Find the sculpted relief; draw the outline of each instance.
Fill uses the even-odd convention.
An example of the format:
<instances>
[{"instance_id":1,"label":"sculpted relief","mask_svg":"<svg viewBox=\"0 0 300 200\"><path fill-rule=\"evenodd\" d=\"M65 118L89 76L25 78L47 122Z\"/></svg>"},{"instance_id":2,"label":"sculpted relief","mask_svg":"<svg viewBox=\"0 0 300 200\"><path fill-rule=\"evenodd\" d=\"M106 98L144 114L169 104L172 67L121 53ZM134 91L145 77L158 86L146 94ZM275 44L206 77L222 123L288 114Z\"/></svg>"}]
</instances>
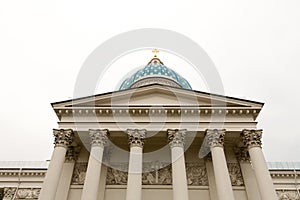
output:
<instances>
[{"instance_id":1,"label":"sculpted relief","mask_svg":"<svg viewBox=\"0 0 300 200\"><path fill-rule=\"evenodd\" d=\"M19 188L17 191L17 188L13 188L9 187L11 188L4 188L4 195L3 200L14 200L29 199L33 200L38 198L40 192L40 188Z\"/></svg>"},{"instance_id":2,"label":"sculpted relief","mask_svg":"<svg viewBox=\"0 0 300 200\"><path fill-rule=\"evenodd\" d=\"M278 196L278 199L281 200L300 200L300 193L299 195L297 191L276 191Z\"/></svg>"},{"instance_id":3,"label":"sculpted relief","mask_svg":"<svg viewBox=\"0 0 300 200\"><path fill-rule=\"evenodd\" d=\"M237 163L227 163L230 177L232 185L235 186L243 186L244 184L244 182L240 167L241 166Z\"/></svg>"},{"instance_id":4,"label":"sculpted relief","mask_svg":"<svg viewBox=\"0 0 300 200\"><path fill-rule=\"evenodd\" d=\"M142 181L143 185L171 185L172 183L172 172L171 165L169 165L165 167L160 169L154 170L148 170L142 174ZM192 185L199 186L208 185L208 180L206 170L204 165L197 164L195 163L187 163L186 167L187 171L187 179L188 185ZM127 180L128 174L125 172L117 170L112 168L108 168L106 184L109 185L125 185L127 184Z\"/></svg>"},{"instance_id":5,"label":"sculpted relief","mask_svg":"<svg viewBox=\"0 0 300 200\"><path fill-rule=\"evenodd\" d=\"M171 164L165 167L160 169L153 170L148 166L152 165L147 163L143 166L149 169L142 173L142 181L143 185L172 185L172 171ZM195 186L208 186L208 181L207 172L204 164L198 163L186 163L186 169L187 181L188 185ZM107 172L106 185L127 185L128 174L126 170L122 171L114 168L108 167ZM243 178L242 176L240 167L238 163L228 163L228 168L230 176L231 181L233 186L243 186L244 184ZM76 163L75 166L72 179L72 184L77 185L83 185L84 183L87 167L87 163Z\"/></svg>"},{"instance_id":6,"label":"sculpted relief","mask_svg":"<svg viewBox=\"0 0 300 200\"><path fill-rule=\"evenodd\" d=\"M188 185L203 186L207 186L208 184L208 179L205 166L197 163L187 163L186 165L187 177L187 181Z\"/></svg>"},{"instance_id":7,"label":"sculpted relief","mask_svg":"<svg viewBox=\"0 0 300 200\"><path fill-rule=\"evenodd\" d=\"M161 185L171 185L172 183L172 177L171 170L171 166L168 166L161 169L156 170L147 172L144 172L142 176L142 181L143 185L154 185L152 184Z\"/></svg>"},{"instance_id":8,"label":"sculpted relief","mask_svg":"<svg viewBox=\"0 0 300 200\"><path fill-rule=\"evenodd\" d=\"M87 163L76 163L74 169L73 175L72 178L72 183L70 184L79 185L83 185L84 183L85 178L86 174L87 167Z\"/></svg>"},{"instance_id":9,"label":"sculpted relief","mask_svg":"<svg viewBox=\"0 0 300 200\"><path fill-rule=\"evenodd\" d=\"M122 171L112 168L108 167L110 168L107 168L107 172L106 183L108 185L126 185L127 183L128 173L123 171Z\"/></svg>"}]
</instances>

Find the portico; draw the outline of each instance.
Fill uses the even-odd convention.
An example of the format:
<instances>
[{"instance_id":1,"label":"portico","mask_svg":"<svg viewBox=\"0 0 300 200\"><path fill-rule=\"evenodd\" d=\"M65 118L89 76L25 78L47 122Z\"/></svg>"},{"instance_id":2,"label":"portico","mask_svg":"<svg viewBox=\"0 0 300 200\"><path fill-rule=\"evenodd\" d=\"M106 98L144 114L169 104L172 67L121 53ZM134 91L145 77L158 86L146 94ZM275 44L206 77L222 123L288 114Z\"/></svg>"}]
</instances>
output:
<instances>
[{"instance_id":1,"label":"portico","mask_svg":"<svg viewBox=\"0 0 300 200\"><path fill-rule=\"evenodd\" d=\"M54 103L52 105L59 120L58 124L59 128L54 130L55 144L52 157L40 196L41 200L50 199L71 200L109 200L113 199L134 200L166 199L171 200L192 200L196 199L213 200L272 200L277 196L261 149L262 131L257 129L257 123L256 119L264 104L258 102L212 94L192 90L188 82L182 77L162 64L163 63L155 56L144 69L123 82L119 91ZM72 165L65 165L67 161L66 156L67 149L77 149L77 156L74 157ZM68 194L60 193L58 187L59 183L63 184ZM199 156L199 152L203 148L207 151L203 157Z\"/></svg>"}]
</instances>

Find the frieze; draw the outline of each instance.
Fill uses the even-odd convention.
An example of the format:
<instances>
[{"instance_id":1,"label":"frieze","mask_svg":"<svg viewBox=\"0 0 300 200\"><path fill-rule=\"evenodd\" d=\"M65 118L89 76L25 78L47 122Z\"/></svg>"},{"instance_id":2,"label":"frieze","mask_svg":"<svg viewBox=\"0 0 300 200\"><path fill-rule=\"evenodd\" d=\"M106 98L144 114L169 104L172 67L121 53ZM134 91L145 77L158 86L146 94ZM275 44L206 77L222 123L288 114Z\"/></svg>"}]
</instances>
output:
<instances>
[{"instance_id":1,"label":"frieze","mask_svg":"<svg viewBox=\"0 0 300 200\"><path fill-rule=\"evenodd\" d=\"M171 165L158 169L149 170L146 166L147 164L146 162L144 169L145 172L142 173L142 184L145 185L171 185L172 183L172 167ZM188 185L199 186L207 186L208 184L208 179L206 169L204 164L196 163L186 163L187 177L187 179ZM126 185L128 176L127 172L122 171L112 168L109 167L107 173L106 185Z\"/></svg>"},{"instance_id":2,"label":"frieze","mask_svg":"<svg viewBox=\"0 0 300 200\"><path fill-rule=\"evenodd\" d=\"M109 185L125 185L127 184L128 174L127 172L108 167L107 170L106 184Z\"/></svg>"},{"instance_id":3,"label":"frieze","mask_svg":"<svg viewBox=\"0 0 300 200\"><path fill-rule=\"evenodd\" d=\"M232 185L235 186L243 186L244 184L243 176L242 175L240 165L237 163L227 163L229 173Z\"/></svg>"},{"instance_id":4,"label":"frieze","mask_svg":"<svg viewBox=\"0 0 300 200\"><path fill-rule=\"evenodd\" d=\"M146 171L142 173L142 185L172 185L172 169L171 165L166 166L166 167L155 170L143 170ZM186 167L187 181L188 185L195 186L208 186L208 180L206 168L204 164L198 163L186 163ZM122 170L118 167L114 168L108 167L107 172L106 185L127 185L128 174L126 169ZM237 163L228 163L228 168L231 181L233 186L243 186L244 182L239 164ZM73 175L72 180L72 185L83 185L85 179L87 167L87 163L76 163L75 166Z\"/></svg>"},{"instance_id":5,"label":"frieze","mask_svg":"<svg viewBox=\"0 0 300 200\"><path fill-rule=\"evenodd\" d=\"M159 182L158 177L156 171L149 171L151 172L146 172L142 174L142 184L144 185L148 185L159 184Z\"/></svg>"},{"instance_id":6,"label":"frieze","mask_svg":"<svg viewBox=\"0 0 300 200\"><path fill-rule=\"evenodd\" d=\"M278 200L300 200L300 194L296 191L286 191L282 190L280 191L276 191L276 192L278 196Z\"/></svg>"},{"instance_id":7,"label":"frieze","mask_svg":"<svg viewBox=\"0 0 300 200\"><path fill-rule=\"evenodd\" d=\"M8 188L4 188L4 191L3 200L12 200L16 191L17 188L10 187Z\"/></svg>"},{"instance_id":8,"label":"frieze","mask_svg":"<svg viewBox=\"0 0 300 200\"><path fill-rule=\"evenodd\" d=\"M84 183L85 178L87 169L87 164L86 162L82 163L79 162L75 164L74 170L72 178L71 184L78 185L83 185Z\"/></svg>"},{"instance_id":9,"label":"frieze","mask_svg":"<svg viewBox=\"0 0 300 200\"><path fill-rule=\"evenodd\" d=\"M187 180L187 184L189 185L198 186L208 186L208 180L206 168L204 164L196 163L186 163Z\"/></svg>"},{"instance_id":10,"label":"frieze","mask_svg":"<svg viewBox=\"0 0 300 200\"><path fill-rule=\"evenodd\" d=\"M142 183L145 185L171 185L172 183L172 174L171 165L169 165L163 168L151 171L145 172L143 173L142 178Z\"/></svg>"},{"instance_id":11,"label":"frieze","mask_svg":"<svg viewBox=\"0 0 300 200\"><path fill-rule=\"evenodd\" d=\"M14 200L29 199L33 200L34 199L38 199L39 194L41 189L39 188L20 188L18 189L14 187L9 187L11 188L4 188L4 195L3 200Z\"/></svg>"}]
</instances>

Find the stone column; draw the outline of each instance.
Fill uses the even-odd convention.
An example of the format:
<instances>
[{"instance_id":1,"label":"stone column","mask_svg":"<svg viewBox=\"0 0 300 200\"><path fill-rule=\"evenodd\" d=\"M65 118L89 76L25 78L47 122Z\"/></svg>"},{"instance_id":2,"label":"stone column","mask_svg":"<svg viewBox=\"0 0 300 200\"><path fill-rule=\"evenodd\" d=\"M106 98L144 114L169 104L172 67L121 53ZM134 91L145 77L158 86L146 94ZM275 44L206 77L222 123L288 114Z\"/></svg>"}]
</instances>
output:
<instances>
[{"instance_id":1,"label":"stone column","mask_svg":"<svg viewBox=\"0 0 300 200\"><path fill-rule=\"evenodd\" d=\"M68 195L71 182L75 164L76 161L79 153L79 149L81 148L76 148L73 146L69 146L69 147L66 154L65 161L62 171L61 176L57 190L55 199L66 200L67 200Z\"/></svg>"},{"instance_id":2,"label":"stone column","mask_svg":"<svg viewBox=\"0 0 300 200\"><path fill-rule=\"evenodd\" d=\"M216 187L215 177L213 167L212 159L211 154L208 154L205 158L205 162L207 173L208 178L209 192L210 196L210 200L218 200L217 192Z\"/></svg>"},{"instance_id":3,"label":"stone column","mask_svg":"<svg viewBox=\"0 0 300 200\"><path fill-rule=\"evenodd\" d=\"M218 199L223 200L234 200L234 196L231 183L225 156L223 147L224 143L225 130L224 129L220 130L215 129L211 130L209 128L206 132L207 141L210 147L212 159L215 178Z\"/></svg>"},{"instance_id":4,"label":"stone column","mask_svg":"<svg viewBox=\"0 0 300 200\"><path fill-rule=\"evenodd\" d=\"M187 180L185 163L184 152L184 139L186 132L186 130L180 130L176 129L174 130L168 129L167 131L169 144L171 149L172 167L172 174L173 196L173 200L187 200L190 198L188 197Z\"/></svg>"},{"instance_id":5,"label":"stone column","mask_svg":"<svg viewBox=\"0 0 300 200\"><path fill-rule=\"evenodd\" d=\"M250 157L247 149L243 147L237 149L236 154L237 160L238 160L240 165L243 178L247 195L248 199L249 200L261 200L260 193L258 188L257 183L255 176L254 171L250 162Z\"/></svg>"},{"instance_id":6,"label":"stone column","mask_svg":"<svg viewBox=\"0 0 300 200\"><path fill-rule=\"evenodd\" d=\"M73 136L73 131L70 129L67 130L61 129L60 130L54 129L53 134L55 138L54 145L55 143L55 148L54 148L50 163L49 164L47 172L39 197L40 200L54 200L56 195L57 189L59 182L63 165L65 160L65 156L67 151L68 146L70 146L72 142Z\"/></svg>"},{"instance_id":7,"label":"stone column","mask_svg":"<svg viewBox=\"0 0 300 200\"><path fill-rule=\"evenodd\" d=\"M86 177L84 183L84 185L81 198L83 200L97 200L99 187L101 170L102 160L103 155L104 147L107 142L108 138L107 139L108 132L107 128L102 130L98 129L96 130L89 130L89 132L91 140L91 148L90 155L87 168Z\"/></svg>"},{"instance_id":8,"label":"stone column","mask_svg":"<svg viewBox=\"0 0 300 200\"><path fill-rule=\"evenodd\" d=\"M127 191L126 196L126 200L141 200L142 198L142 158L144 141L146 134L146 130L136 130L128 129L127 132L129 138L130 150L129 165L128 174Z\"/></svg>"},{"instance_id":9,"label":"stone column","mask_svg":"<svg viewBox=\"0 0 300 200\"><path fill-rule=\"evenodd\" d=\"M111 156L114 148L113 146L107 146L109 145L105 146L103 156L103 163L105 164L102 164L100 176L99 189L98 196L98 200L104 200L105 198L106 178L107 180L107 169L108 169L107 165L111 164L110 163Z\"/></svg>"},{"instance_id":10,"label":"stone column","mask_svg":"<svg viewBox=\"0 0 300 200\"><path fill-rule=\"evenodd\" d=\"M253 168L255 173L258 186L260 191L261 197L262 200L272 200L277 199L277 197L271 177L261 148L261 144L262 130L245 130L247 129L243 130L241 135L241 139L246 147L248 148L248 150Z\"/></svg>"}]
</instances>

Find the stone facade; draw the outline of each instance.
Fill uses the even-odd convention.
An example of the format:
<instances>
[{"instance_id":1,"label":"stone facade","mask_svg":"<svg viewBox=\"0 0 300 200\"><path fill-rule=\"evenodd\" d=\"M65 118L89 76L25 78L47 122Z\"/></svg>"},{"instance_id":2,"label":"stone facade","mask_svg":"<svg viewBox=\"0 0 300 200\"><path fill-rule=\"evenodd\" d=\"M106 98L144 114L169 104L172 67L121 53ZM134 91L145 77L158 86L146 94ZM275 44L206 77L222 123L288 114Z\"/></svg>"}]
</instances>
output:
<instances>
[{"instance_id":1,"label":"stone facade","mask_svg":"<svg viewBox=\"0 0 300 200\"><path fill-rule=\"evenodd\" d=\"M269 171L262 150L262 130L257 129L257 117L263 107L263 103L218 95L193 90L187 81L174 71L168 68L155 56L144 69L138 71L128 79L124 81L119 91L53 103L52 106L59 120L58 129L53 129L54 141L54 148L51 160L45 176L46 167L42 172L36 169L20 167L12 169L5 167L0 170L0 192L5 200L13 199L68 200L110 200L114 199L127 200L193 200L197 199L208 200L272 200L277 198L281 200L299 200L298 183L298 178L300 171L274 170Z\"/></svg>"},{"instance_id":2,"label":"stone facade","mask_svg":"<svg viewBox=\"0 0 300 200\"><path fill-rule=\"evenodd\" d=\"M25 169L21 172L21 187L17 188L18 179L13 180L19 176L19 170L6 169L2 168L0 171L0 196L5 200L13 200L14 196L16 200L26 199L31 200L37 199L41 188L41 184L45 175L45 169ZM300 196L298 191L300 188L300 168L296 171L292 170L275 170L269 171L273 180L278 198L278 200L299 200ZM187 182L189 187L209 187L207 170L205 165L201 163L186 163L187 177ZM142 180L143 186L146 188L152 185L163 186L172 186L172 171L170 165L156 171L152 171L143 173ZM124 187L127 183L127 172L108 167L107 169L106 182L107 187L114 186ZM83 187L85 176L87 168L87 162L77 162L75 165L72 177L71 189L76 186ZM238 163L227 163L232 185L236 187L244 188L244 181L240 170L241 170ZM27 182L31 182L31 187L26 187L22 186ZM17 187L8 187L8 185L14 185ZM294 178L296 173L296 179Z\"/></svg>"}]
</instances>

